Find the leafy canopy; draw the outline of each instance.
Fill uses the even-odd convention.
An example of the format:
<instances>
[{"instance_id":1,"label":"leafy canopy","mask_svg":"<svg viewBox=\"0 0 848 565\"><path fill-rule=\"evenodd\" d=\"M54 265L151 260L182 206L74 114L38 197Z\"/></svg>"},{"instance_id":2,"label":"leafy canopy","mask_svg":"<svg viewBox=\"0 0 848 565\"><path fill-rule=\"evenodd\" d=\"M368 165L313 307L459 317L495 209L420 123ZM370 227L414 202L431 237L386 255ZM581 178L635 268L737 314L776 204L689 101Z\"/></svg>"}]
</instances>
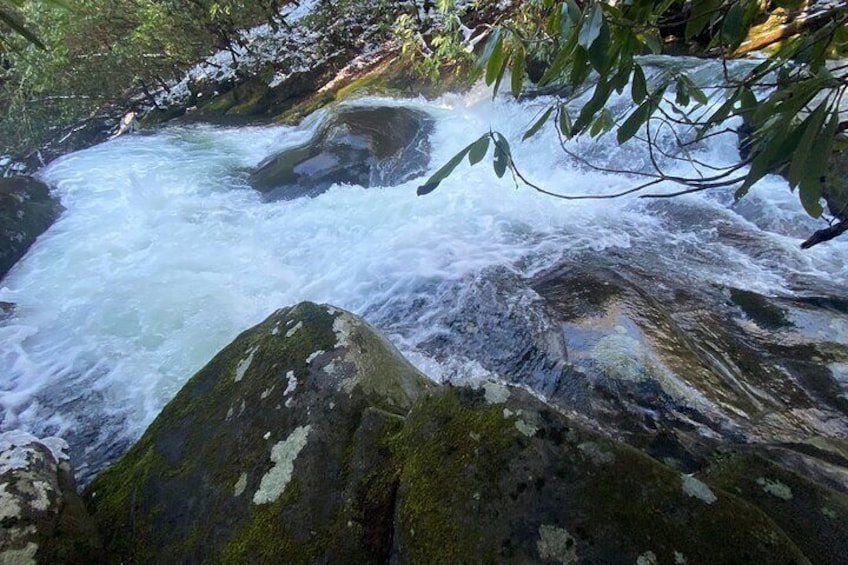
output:
<instances>
[{"instance_id":1,"label":"leafy canopy","mask_svg":"<svg viewBox=\"0 0 848 565\"><path fill-rule=\"evenodd\" d=\"M838 135L845 127L840 118L840 107L848 80L848 64L828 61L843 52L848 36L848 6L844 2L811 7L793 0L666 0L659 2L636 0L613 2L563 0L527 1L492 27L476 67L496 93L506 85L517 98L532 77L538 89L554 87L574 93L593 92L576 114L569 113L566 99L553 102L527 131L524 140L536 134L547 123L552 122L567 153L566 139L614 131L619 145L637 137L650 147L652 170L637 173L644 179L635 187L615 196L638 192L647 197L664 197L734 185L739 199L764 175L780 171L797 192L806 211L813 217L823 216L822 197L828 202L831 214L844 221L848 216L848 197L824 182L831 154L842 147ZM680 146L693 145L722 130L729 117L740 117L745 135L739 162L725 167L708 167L689 178L667 173L655 156L657 131L666 126L682 127L693 133ZM719 85L697 85L683 72L669 73L657 81L648 81L640 55L693 52L726 60L745 55L755 49L768 49L744 75L726 71ZM595 195L569 196L555 194L529 182L518 170L505 136L490 131L466 147L419 187L419 194L431 193L467 156L472 165L481 161L492 145L494 172L500 177L509 169L517 180L545 193L564 198L603 198ZM633 106L625 115L614 117L608 106L612 95L629 92ZM644 190L666 180L683 185L677 193L647 194Z\"/></svg>"}]
</instances>

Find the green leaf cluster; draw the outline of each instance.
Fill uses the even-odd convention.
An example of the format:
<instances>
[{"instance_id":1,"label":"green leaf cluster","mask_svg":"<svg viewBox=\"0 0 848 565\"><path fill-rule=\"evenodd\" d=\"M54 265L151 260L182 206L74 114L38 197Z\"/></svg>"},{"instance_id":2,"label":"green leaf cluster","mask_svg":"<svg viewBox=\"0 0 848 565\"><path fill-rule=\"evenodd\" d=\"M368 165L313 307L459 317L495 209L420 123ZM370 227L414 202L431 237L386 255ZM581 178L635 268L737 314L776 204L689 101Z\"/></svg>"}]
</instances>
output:
<instances>
[{"instance_id":1,"label":"green leaf cluster","mask_svg":"<svg viewBox=\"0 0 848 565\"><path fill-rule=\"evenodd\" d=\"M620 145L636 138L651 145L653 128L668 125L689 129L693 144L727 127L728 120L736 117L744 135L741 162L688 177L670 176L658 167L644 187L666 180L683 184L682 193L735 185L738 199L766 174L782 172L810 215L817 217L823 213L821 198L827 199L824 177L832 151L840 147L839 134L845 127L840 110L848 78L848 65L827 62L832 56L844 54L848 39L848 5L834 4L819 8L793 0L781 0L765 3L758 0L680 0L611 2L591 0L538 0L524 2L516 12L493 28L476 64L479 72L497 95L507 75L510 92L519 97L531 82L536 89L554 88L578 94L592 92L571 116L576 98L554 101L524 133L525 140L537 134L551 120L562 138L600 135L613 130ZM683 51L726 59L743 55L753 48L770 48L767 56L741 76L728 72L716 84L698 84L682 71L648 77L641 63L643 55ZM611 98L628 90L634 106L626 114L615 116L610 109ZM425 183L429 193L462 159L441 170ZM544 71L532 78L528 71L542 60Z\"/></svg>"}]
</instances>

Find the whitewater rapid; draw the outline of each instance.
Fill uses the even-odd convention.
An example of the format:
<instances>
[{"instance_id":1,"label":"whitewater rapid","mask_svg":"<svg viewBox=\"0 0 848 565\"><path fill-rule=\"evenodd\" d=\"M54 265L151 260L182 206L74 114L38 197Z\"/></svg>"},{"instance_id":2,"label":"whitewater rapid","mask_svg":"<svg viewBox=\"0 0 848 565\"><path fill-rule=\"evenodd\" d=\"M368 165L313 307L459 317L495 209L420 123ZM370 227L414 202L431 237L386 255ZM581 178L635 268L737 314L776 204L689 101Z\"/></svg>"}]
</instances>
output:
<instances>
[{"instance_id":1,"label":"whitewater rapid","mask_svg":"<svg viewBox=\"0 0 848 565\"><path fill-rule=\"evenodd\" d=\"M247 172L270 154L307 139L318 121L316 116L299 127L248 127L176 126L124 137L60 158L40 173L67 210L0 284L0 300L17 304L13 316L0 323L0 427L66 438L82 474L96 472L133 442L188 378L237 335L278 308L304 300L330 303L363 315L388 332L399 348L435 380L481 374L479 359L438 359L420 345L439 331L437 315L471 296L481 273L497 268L528 278L569 259L612 254L660 272L673 271L695 284L728 284L767 294L795 294L815 280L830 289L844 288L848 275L848 243L839 240L802 253L799 242L824 224L808 219L783 179L767 176L746 200L734 206L730 193L698 194L668 202L635 199L564 201L548 197L495 176L488 161L472 168L464 164L430 196L416 197L418 179L393 187L336 186L319 197L266 203L247 183ZM465 95L447 95L435 101L366 98L354 105L404 105L433 115L431 172L490 127L509 138L516 161L526 176L549 189L572 194L617 192L633 185L633 177L589 170L561 153L552 129L521 144L521 135L550 100L542 98L519 103L478 88ZM647 158L637 142L618 148L613 135L572 143L572 149L602 164L633 169ZM734 136L715 137L698 150L698 158L726 163L738 157ZM391 306L417 302L419 307L403 312Z\"/></svg>"}]
</instances>

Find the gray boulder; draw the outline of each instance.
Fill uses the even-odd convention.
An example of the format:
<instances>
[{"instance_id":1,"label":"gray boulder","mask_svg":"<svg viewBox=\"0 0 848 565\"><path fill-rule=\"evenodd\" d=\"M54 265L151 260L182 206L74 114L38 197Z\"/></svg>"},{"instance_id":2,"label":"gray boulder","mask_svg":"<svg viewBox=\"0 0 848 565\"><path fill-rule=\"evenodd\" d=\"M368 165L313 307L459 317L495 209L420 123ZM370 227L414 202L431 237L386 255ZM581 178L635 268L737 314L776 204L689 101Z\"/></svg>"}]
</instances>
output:
<instances>
[{"instance_id":1,"label":"gray boulder","mask_svg":"<svg viewBox=\"0 0 848 565\"><path fill-rule=\"evenodd\" d=\"M61 205L50 196L48 186L30 177L13 177L11 178L0 178L0 277L1 279L26 252L40 234L44 232L55 221L62 209Z\"/></svg>"},{"instance_id":2,"label":"gray boulder","mask_svg":"<svg viewBox=\"0 0 848 565\"><path fill-rule=\"evenodd\" d=\"M102 559L101 542L93 521L86 512L80 498L76 493L68 458L64 451L68 447L59 437L40 440L25 432L13 431L0 434L0 564L53 563L96 563Z\"/></svg>"},{"instance_id":3,"label":"gray boulder","mask_svg":"<svg viewBox=\"0 0 848 565\"><path fill-rule=\"evenodd\" d=\"M265 194L269 200L292 199L304 196L316 196L327 190L333 183L347 183L365 187L395 185L425 173L429 162L429 136L434 121L423 112L399 107L349 107L332 111L309 142L289 149L264 161L250 176L252 186Z\"/></svg>"}]
</instances>

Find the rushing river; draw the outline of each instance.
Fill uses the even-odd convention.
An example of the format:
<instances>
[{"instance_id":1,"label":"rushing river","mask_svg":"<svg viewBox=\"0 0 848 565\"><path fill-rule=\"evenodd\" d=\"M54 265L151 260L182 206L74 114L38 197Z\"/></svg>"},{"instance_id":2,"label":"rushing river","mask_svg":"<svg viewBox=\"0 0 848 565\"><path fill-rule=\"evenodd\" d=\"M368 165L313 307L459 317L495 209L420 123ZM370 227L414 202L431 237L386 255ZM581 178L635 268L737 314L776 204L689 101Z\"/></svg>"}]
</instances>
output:
<instances>
[{"instance_id":1,"label":"rushing river","mask_svg":"<svg viewBox=\"0 0 848 565\"><path fill-rule=\"evenodd\" d=\"M767 294L791 295L817 283L833 294L848 282L848 241L837 241L801 252L799 242L824 224L808 219L783 179L768 176L737 206L729 193L698 194L670 201L635 199L562 201L516 186L508 175L499 180L488 165L462 166L430 196L416 197L417 180L391 187L335 186L319 197L267 203L247 185L247 171L273 152L307 138L316 125L314 119L299 127L244 127L178 126L120 138L60 159L41 172L67 210L0 284L0 300L17 304L14 315L0 324L0 414L3 429L24 428L38 435L60 435L69 441L83 474L97 471L134 441L183 383L236 335L280 307L305 300L331 303L363 315L390 334L395 343L434 379L470 377L485 372L478 358L435 355L423 345L447 328L440 326L443 314L474 300L481 274L499 268L519 277L530 277L568 258L612 254L658 272L674 271L695 284L731 284ZM435 101L366 99L355 104L393 104L424 110L435 118L431 171L490 127L510 138L517 163L528 177L549 189L568 194L617 192L633 185L633 177L590 170L562 154L551 129L521 144L521 135L550 100L542 98L519 103L477 89L465 95L447 95ZM573 143L571 148L597 163L618 168L640 168L647 156L637 142L618 148L612 135ZM734 135L714 138L698 149L697 158L722 164L738 158ZM683 164L667 164L673 170L687 172Z\"/></svg>"}]
</instances>

